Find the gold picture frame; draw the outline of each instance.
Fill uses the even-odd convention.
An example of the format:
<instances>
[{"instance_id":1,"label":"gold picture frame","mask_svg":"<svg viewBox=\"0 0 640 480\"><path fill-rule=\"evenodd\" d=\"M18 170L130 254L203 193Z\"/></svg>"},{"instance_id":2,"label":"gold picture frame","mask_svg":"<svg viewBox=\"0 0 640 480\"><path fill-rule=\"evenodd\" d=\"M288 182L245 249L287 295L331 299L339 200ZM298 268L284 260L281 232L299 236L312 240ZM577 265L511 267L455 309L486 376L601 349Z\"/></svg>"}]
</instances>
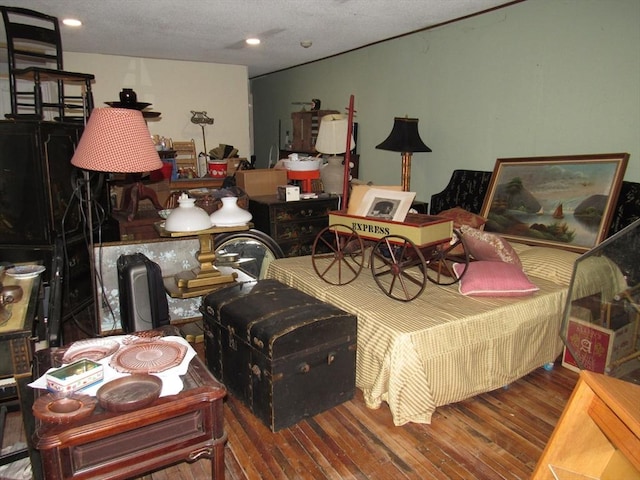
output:
<instances>
[{"instance_id":1,"label":"gold picture frame","mask_svg":"<svg viewBox=\"0 0 640 480\"><path fill-rule=\"evenodd\" d=\"M507 239L529 244L550 246L580 252L588 251L604 239L609 227L629 158L628 153L517 158L505 158L497 159L480 214L488 219L484 230L499 234Z\"/></svg>"}]
</instances>

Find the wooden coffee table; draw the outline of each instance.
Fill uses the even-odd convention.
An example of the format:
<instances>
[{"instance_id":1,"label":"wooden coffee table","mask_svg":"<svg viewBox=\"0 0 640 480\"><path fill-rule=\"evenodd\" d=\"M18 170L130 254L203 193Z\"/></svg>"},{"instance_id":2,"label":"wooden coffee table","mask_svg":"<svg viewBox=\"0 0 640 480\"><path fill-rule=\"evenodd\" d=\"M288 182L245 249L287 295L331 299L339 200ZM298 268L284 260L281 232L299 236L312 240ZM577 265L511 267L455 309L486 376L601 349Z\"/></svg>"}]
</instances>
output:
<instances>
[{"instance_id":1,"label":"wooden coffee table","mask_svg":"<svg viewBox=\"0 0 640 480\"><path fill-rule=\"evenodd\" d=\"M104 411L98 405L91 416L72 423L58 425L36 421L36 430L33 436L34 447L40 451L44 476L47 480L66 479L123 479L138 476L183 461L192 462L204 457L211 460L211 478L218 480L224 479L224 448L226 437L223 426L223 400L226 394L226 388L214 378L200 359L196 355L191 361L186 375L182 377L184 388L179 394L160 398L148 407L128 413L115 413ZM58 366L64 349L46 349L35 353L35 373L39 376L51 366ZM43 395L46 391L38 391L37 395Z\"/></svg>"}]
</instances>

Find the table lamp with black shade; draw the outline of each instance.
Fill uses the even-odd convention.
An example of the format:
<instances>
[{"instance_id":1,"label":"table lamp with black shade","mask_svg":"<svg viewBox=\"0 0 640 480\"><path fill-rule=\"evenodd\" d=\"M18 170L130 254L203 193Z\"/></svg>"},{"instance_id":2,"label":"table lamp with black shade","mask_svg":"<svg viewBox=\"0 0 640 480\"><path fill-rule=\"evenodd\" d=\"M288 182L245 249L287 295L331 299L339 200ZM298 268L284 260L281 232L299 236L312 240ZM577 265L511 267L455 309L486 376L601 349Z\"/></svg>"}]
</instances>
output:
<instances>
[{"instance_id":1,"label":"table lamp with black shade","mask_svg":"<svg viewBox=\"0 0 640 480\"><path fill-rule=\"evenodd\" d=\"M412 153L417 152L429 152L433 151L422 141L418 132L418 118L395 117L392 131L387 138L383 142L376 146L377 149L399 152L402 154L402 191L409 191L410 187L411 165Z\"/></svg>"},{"instance_id":2,"label":"table lamp with black shade","mask_svg":"<svg viewBox=\"0 0 640 480\"><path fill-rule=\"evenodd\" d=\"M85 181L85 201L87 206L85 216L89 234L89 250L91 278L94 296L95 322L96 332L100 331L98 310L99 302L95 300L97 292L93 234L92 203L93 202L89 179L89 171L113 173L138 173L154 171L162 168L162 163L153 143L147 125L141 112L137 110L121 108L94 108L92 112L71 161L73 165L83 170ZM136 196L137 200L151 196L157 202L155 192L138 182L129 188L129 195Z\"/></svg>"}]
</instances>

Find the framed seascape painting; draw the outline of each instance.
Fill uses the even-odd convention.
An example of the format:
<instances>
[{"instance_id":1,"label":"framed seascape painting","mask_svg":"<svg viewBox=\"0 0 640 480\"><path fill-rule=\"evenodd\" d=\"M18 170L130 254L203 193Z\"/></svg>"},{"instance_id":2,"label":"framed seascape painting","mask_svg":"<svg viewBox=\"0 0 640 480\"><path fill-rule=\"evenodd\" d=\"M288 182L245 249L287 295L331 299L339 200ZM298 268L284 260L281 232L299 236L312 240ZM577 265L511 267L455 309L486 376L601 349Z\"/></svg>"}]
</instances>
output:
<instances>
[{"instance_id":1,"label":"framed seascape painting","mask_svg":"<svg viewBox=\"0 0 640 480\"><path fill-rule=\"evenodd\" d=\"M605 239L629 158L627 153L608 154L497 159L481 212L487 220L484 230L496 233L508 239L525 243L552 246L584 253Z\"/></svg>"}]
</instances>

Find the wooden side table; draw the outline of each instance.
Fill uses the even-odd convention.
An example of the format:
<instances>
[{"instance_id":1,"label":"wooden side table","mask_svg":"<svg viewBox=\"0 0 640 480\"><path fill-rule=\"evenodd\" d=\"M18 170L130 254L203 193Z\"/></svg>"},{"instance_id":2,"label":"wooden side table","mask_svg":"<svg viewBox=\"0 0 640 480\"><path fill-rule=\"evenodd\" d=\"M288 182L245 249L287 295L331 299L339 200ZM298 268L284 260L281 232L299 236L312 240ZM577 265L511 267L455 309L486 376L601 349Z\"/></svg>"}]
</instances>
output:
<instances>
[{"instance_id":1,"label":"wooden side table","mask_svg":"<svg viewBox=\"0 0 640 480\"><path fill-rule=\"evenodd\" d=\"M568 478L605 478L636 479L640 477L640 386L629 382L589 371L583 370L572 395L536 467L532 479L537 480L550 480Z\"/></svg>"},{"instance_id":2,"label":"wooden side table","mask_svg":"<svg viewBox=\"0 0 640 480\"><path fill-rule=\"evenodd\" d=\"M25 279L18 279L5 275L1 283L6 286L15 285L22 287L23 295L21 300L6 307L10 311L11 315L6 323L0 326L0 345L3 351L10 352L6 362L2 362L0 373L0 378L22 373L27 373L31 371L31 351L30 338L32 334L32 326L37 313L40 283L40 277Z\"/></svg>"},{"instance_id":3,"label":"wooden side table","mask_svg":"<svg viewBox=\"0 0 640 480\"><path fill-rule=\"evenodd\" d=\"M2 406L0 410L0 417L2 425L0 436L0 443L4 434L4 421L6 413L17 408L15 399L18 397L17 378L22 377L30 377L32 353L31 339L32 335L32 328L38 309L38 301L40 297L40 277L25 279L15 279L6 275L1 279L4 286L17 285L21 287L23 294L20 301L10 304L5 307L10 314L9 318L0 328L0 402ZM0 465L4 465L26 457L31 453L29 449L25 448L0 456ZM30 410L26 415L22 415L24 426L28 428ZM24 405L20 404L20 408L24 411ZM4 404L8 401L14 405Z\"/></svg>"},{"instance_id":4,"label":"wooden side table","mask_svg":"<svg viewBox=\"0 0 640 480\"><path fill-rule=\"evenodd\" d=\"M41 455L44 478L49 480L102 478L114 480L132 478L181 461L191 462L203 458L211 459L211 479L224 480L224 446L227 438L223 428L223 400L226 394L226 388L215 379L197 355L191 361L186 375L182 377L184 388L179 394L160 398L149 407L126 413L115 413L104 411L98 406L91 416L73 423L57 425L37 421L34 442ZM35 373L40 376L51 365L58 366L57 359L61 359L64 349L49 349L36 352Z\"/></svg>"}]
</instances>

